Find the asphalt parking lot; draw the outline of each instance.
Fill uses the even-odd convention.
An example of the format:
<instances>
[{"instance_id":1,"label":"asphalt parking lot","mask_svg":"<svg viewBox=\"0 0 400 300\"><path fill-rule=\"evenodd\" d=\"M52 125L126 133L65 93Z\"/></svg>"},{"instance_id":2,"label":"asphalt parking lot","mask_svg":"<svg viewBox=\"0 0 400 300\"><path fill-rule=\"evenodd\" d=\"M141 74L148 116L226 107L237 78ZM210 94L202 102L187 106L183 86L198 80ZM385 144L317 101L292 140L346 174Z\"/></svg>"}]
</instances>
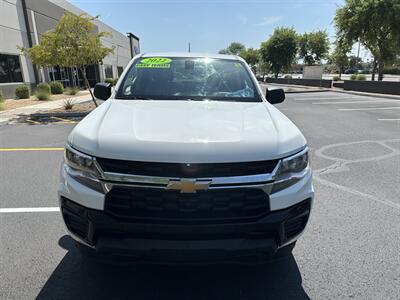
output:
<instances>
[{"instance_id":1,"label":"asphalt parking lot","mask_svg":"<svg viewBox=\"0 0 400 300\"><path fill-rule=\"evenodd\" d=\"M306 232L299 241L292 256L284 260L260 266L224 265L192 266L145 266L113 267L89 263L79 255L63 226L57 207L56 193L59 167L66 138L75 123L17 124L0 126L0 299L225 299L400 299L400 100L352 95L333 92L288 94L285 103L276 106L301 128L310 145L316 195L313 214ZM36 148L22 152L21 148Z\"/></svg>"}]
</instances>

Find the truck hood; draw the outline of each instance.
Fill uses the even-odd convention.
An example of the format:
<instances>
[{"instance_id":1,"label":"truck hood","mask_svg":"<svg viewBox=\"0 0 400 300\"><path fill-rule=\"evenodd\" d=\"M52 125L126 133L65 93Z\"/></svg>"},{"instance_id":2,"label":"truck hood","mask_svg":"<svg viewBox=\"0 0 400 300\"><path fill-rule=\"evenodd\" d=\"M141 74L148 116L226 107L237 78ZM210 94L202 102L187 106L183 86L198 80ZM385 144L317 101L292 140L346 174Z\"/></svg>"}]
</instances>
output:
<instances>
[{"instance_id":1,"label":"truck hood","mask_svg":"<svg viewBox=\"0 0 400 300\"><path fill-rule=\"evenodd\" d=\"M130 160L187 163L200 163L254 161L280 158L291 154L302 148L306 143L304 137L293 123L277 109L265 102L250 103L242 102L199 101L108 100L88 115L74 128L69 137L69 143L76 149L88 154L99 157Z\"/></svg>"}]
</instances>

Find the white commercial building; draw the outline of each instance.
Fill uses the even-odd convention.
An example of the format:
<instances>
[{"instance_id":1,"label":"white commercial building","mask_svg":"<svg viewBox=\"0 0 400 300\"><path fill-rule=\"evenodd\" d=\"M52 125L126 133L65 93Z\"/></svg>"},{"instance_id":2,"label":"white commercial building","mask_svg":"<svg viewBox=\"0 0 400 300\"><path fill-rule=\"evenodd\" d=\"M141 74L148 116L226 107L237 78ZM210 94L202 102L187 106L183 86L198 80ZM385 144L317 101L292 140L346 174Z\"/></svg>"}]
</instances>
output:
<instances>
[{"instance_id":1,"label":"white commercial building","mask_svg":"<svg viewBox=\"0 0 400 300\"><path fill-rule=\"evenodd\" d=\"M86 13L77 7L64 0L0 0L0 89L6 97L13 97L15 88L24 83L34 88L38 82L56 80L60 81L66 86L83 86L82 76L78 70L71 68L61 68L57 66L43 69L33 66L29 59L18 50L17 46L29 47L39 43L41 34L55 27L62 15L66 12L77 14ZM88 67L87 75L91 85L108 78L117 78L133 56L140 52L139 43L139 38L132 33L122 34L99 20L94 20L97 31L108 31L112 35L102 38L102 43L108 47L114 47L114 52L106 57L101 65L93 65Z\"/></svg>"}]
</instances>

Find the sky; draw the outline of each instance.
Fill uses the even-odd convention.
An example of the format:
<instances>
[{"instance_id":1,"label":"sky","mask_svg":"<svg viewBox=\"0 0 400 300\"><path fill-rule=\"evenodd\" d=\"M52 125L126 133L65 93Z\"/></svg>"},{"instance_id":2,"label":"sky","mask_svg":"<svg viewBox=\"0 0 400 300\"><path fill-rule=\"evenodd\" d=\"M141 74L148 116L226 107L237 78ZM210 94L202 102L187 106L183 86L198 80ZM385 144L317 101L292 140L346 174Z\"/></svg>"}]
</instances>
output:
<instances>
[{"instance_id":1,"label":"sky","mask_svg":"<svg viewBox=\"0 0 400 300\"><path fill-rule=\"evenodd\" d=\"M336 8L343 5L344 0L226 0L101 0L68 0L73 4L92 15L100 15L100 20L122 33L131 32L140 37L141 52L178 51L187 51L189 41L193 52L215 53L224 48L234 41L243 43L247 47L252 47L256 48L272 34L274 28L282 26L295 28L298 33L302 33L317 30L326 30L331 41L334 41L335 32L333 22Z\"/></svg>"}]
</instances>

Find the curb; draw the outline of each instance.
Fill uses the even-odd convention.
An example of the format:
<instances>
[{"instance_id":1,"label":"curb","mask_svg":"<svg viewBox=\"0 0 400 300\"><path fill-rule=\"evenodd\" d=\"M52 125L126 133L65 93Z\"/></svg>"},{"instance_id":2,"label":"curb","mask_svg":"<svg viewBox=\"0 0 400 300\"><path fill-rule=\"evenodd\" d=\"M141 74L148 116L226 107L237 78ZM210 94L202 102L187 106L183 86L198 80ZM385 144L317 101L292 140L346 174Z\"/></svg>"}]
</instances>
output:
<instances>
[{"instance_id":1,"label":"curb","mask_svg":"<svg viewBox=\"0 0 400 300\"><path fill-rule=\"evenodd\" d=\"M5 125L7 125L10 121L11 120L7 120L5 121L0 121L0 126Z\"/></svg>"},{"instance_id":2,"label":"curb","mask_svg":"<svg viewBox=\"0 0 400 300\"><path fill-rule=\"evenodd\" d=\"M294 91L285 91L285 94L296 93L308 93L323 92L328 92L332 90L327 89L323 89L321 90L310 90Z\"/></svg>"},{"instance_id":3,"label":"curb","mask_svg":"<svg viewBox=\"0 0 400 300\"><path fill-rule=\"evenodd\" d=\"M24 120L32 118L38 118L36 119L43 118L49 118L53 117L66 118L77 118L84 117L90 113L88 112L57 112L53 113L42 113L22 114L16 115L13 117L3 121L0 121L0 125L7 125L16 120Z\"/></svg>"},{"instance_id":4,"label":"curb","mask_svg":"<svg viewBox=\"0 0 400 300\"><path fill-rule=\"evenodd\" d=\"M71 118L78 117L84 117L90 113L88 112L52 112L54 113L48 112L50 113L34 113L26 115L20 115L20 116L37 118L41 118L58 117L73 117Z\"/></svg>"},{"instance_id":5,"label":"curb","mask_svg":"<svg viewBox=\"0 0 400 300\"><path fill-rule=\"evenodd\" d=\"M340 93L356 95L363 96L379 98L387 98L391 99L400 100L400 96L389 94L380 94L363 92L353 91L344 90L338 89L334 89L334 87L331 91L337 92Z\"/></svg>"},{"instance_id":6,"label":"curb","mask_svg":"<svg viewBox=\"0 0 400 300\"><path fill-rule=\"evenodd\" d=\"M296 93L303 93L322 92L327 92L332 90L326 88L320 89L314 89L319 87L313 87L307 86L308 88L303 90L285 91L285 94ZM273 86L282 87L287 87L295 89L300 87L301 89L301 86L297 85L292 85L276 84L274 83L269 85ZM269 84L264 82L259 81L259 84L265 86Z\"/></svg>"}]
</instances>

